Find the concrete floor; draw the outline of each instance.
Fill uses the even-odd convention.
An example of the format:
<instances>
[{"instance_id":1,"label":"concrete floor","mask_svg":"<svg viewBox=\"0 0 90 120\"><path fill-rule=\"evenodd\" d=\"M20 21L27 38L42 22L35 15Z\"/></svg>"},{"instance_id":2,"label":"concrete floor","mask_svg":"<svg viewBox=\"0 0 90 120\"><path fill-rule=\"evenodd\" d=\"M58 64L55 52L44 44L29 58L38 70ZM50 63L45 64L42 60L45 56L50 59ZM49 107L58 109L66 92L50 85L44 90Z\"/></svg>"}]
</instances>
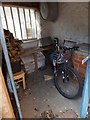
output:
<instances>
[{"instance_id":1,"label":"concrete floor","mask_svg":"<svg viewBox=\"0 0 90 120\"><path fill-rule=\"evenodd\" d=\"M74 100L71 100L64 97L60 94L59 93L55 87L53 81L53 73L52 69L48 66L49 67L46 67L42 69L37 71L37 72L27 75L26 76L27 89L25 90L23 90L21 86L22 86L21 84L19 90L18 88L18 93L20 101L22 112L24 118L40 118L41 113L43 113L45 111L52 110L54 115L59 116L60 112L63 111L69 110L72 109L78 116L80 112L80 108L81 98L78 98ZM45 80L45 76L46 76L48 75L51 80Z\"/></svg>"}]
</instances>

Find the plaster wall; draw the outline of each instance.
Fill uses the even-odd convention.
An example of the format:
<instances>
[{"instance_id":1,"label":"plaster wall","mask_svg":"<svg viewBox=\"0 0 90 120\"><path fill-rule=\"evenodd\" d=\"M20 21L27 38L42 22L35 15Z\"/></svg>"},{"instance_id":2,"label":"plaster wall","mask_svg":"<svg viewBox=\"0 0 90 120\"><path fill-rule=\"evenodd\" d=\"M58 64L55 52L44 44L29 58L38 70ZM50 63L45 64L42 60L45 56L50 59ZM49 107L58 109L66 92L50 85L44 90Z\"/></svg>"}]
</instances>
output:
<instances>
[{"instance_id":1,"label":"plaster wall","mask_svg":"<svg viewBox=\"0 0 90 120\"><path fill-rule=\"evenodd\" d=\"M47 21L41 19L41 37L44 37L51 36L52 38L57 37L61 40L68 39L68 40L77 41L79 43L88 43L88 3L83 2L79 3L81 2L68 2L64 3L59 3L59 14L57 20L55 22Z\"/></svg>"}]
</instances>

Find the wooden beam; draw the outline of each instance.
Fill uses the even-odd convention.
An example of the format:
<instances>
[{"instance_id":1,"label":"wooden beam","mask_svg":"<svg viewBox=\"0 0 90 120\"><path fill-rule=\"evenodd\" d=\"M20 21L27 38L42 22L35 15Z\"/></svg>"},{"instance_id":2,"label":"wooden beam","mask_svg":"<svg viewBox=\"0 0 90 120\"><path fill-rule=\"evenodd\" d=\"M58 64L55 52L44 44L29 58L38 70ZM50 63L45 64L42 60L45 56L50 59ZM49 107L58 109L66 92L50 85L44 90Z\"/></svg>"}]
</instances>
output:
<instances>
[{"instance_id":1,"label":"wooden beam","mask_svg":"<svg viewBox=\"0 0 90 120\"><path fill-rule=\"evenodd\" d=\"M0 113L2 111L2 117L0 114L1 119L4 118L15 118L14 112L13 109L9 96L6 86L4 78L2 73L1 66L0 69ZM3 110L1 110L1 109L2 109Z\"/></svg>"},{"instance_id":2,"label":"wooden beam","mask_svg":"<svg viewBox=\"0 0 90 120\"><path fill-rule=\"evenodd\" d=\"M39 9L39 2L2 2L3 5L6 5L11 6L9 5L13 6L11 5L16 6L18 6L21 7L19 6L23 7L34 8Z\"/></svg>"},{"instance_id":3,"label":"wooden beam","mask_svg":"<svg viewBox=\"0 0 90 120\"><path fill-rule=\"evenodd\" d=\"M35 27L36 31L35 33L36 35L35 37L37 38L37 27L36 18L37 20L36 10L34 11L35 21L35 25L36 29Z\"/></svg>"},{"instance_id":4,"label":"wooden beam","mask_svg":"<svg viewBox=\"0 0 90 120\"><path fill-rule=\"evenodd\" d=\"M23 39L22 31L21 24L20 16L19 12L19 8L17 8L19 21L20 28L21 34L21 38Z\"/></svg>"},{"instance_id":5,"label":"wooden beam","mask_svg":"<svg viewBox=\"0 0 90 120\"><path fill-rule=\"evenodd\" d=\"M24 18L25 24L25 26L27 38L28 39L27 27L26 22L25 11L25 9L23 9Z\"/></svg>"},{"instance_id":6,"label":"wooden beam","mask_svg":"<svg viewBox=\"0 0 90 120\"><path fill-rule=\"evenodd\" d=\"M16 37L17 37L16 34L15 26L14 21L12 10L12 8L10 6L11 15L13 23L14 30L15 36Z\"/></svg>"},{"instance_id":7,"label":"wooden beam","mask_svg":"<svg viewBox=\"0 0 90 120\"><path fill-rule=\"evenodd\" d=\"M3 10L6 23L7 29L9 30L8 24L5 11L4 6L2 6Z\"/></svg>"},{"instance_id":8,"label":"wooden beam","mask_svg":"<svg viewBox=\"0 0 90 120\"><path fill-rule=\"evenodd\" d=\"M31 15L30 10L29 8L29 12L30 22L30 26L31 24Z\"/></svg>"}]
</instances>

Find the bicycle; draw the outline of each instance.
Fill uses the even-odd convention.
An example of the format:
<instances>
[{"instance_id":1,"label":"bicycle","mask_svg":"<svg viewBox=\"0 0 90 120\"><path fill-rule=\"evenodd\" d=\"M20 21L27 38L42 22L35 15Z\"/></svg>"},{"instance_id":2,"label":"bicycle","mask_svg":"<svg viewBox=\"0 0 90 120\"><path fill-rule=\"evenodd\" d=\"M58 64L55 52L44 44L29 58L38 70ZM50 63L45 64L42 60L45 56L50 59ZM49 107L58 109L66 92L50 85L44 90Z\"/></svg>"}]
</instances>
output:
<instances>
[{"instance_id":1,"label":"bicycle","mask_svg":"<svg viewBox=\"0 0 90 120\"><path fill-rule=\"evenodd\" d=\"M69 99L73 99L77 97L81 93L82 89L82 82L80 77L73 67L72 67L70 62L71 60L71 56L73 51L78 49L78 46L68 47L65 46L65 41L64 39L64 43L60 46L58 42L58 38L56 38L54 39L55 43L55 51L50 55L52 60L54 71L54 83L56 88L59 92L61 94L65 97Z\"/></svg>"}]
</instances>

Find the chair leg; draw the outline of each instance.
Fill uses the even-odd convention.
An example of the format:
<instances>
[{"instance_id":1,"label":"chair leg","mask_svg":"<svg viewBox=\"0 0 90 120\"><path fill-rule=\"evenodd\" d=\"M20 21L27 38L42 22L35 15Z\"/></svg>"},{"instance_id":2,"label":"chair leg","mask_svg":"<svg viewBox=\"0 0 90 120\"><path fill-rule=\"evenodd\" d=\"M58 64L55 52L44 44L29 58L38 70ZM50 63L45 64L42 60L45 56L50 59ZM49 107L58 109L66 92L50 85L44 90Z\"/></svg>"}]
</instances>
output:
<instances>
[{"instance_id":1,"label":"chair leg","mask_svg":"<svg viewBox=\"0 0 90 120\"><path fill-rule=\"evenodd\" d=\"M23 89L26 89L25 77L24 75L23 78Z\"/></svg>"}]
</instances>

